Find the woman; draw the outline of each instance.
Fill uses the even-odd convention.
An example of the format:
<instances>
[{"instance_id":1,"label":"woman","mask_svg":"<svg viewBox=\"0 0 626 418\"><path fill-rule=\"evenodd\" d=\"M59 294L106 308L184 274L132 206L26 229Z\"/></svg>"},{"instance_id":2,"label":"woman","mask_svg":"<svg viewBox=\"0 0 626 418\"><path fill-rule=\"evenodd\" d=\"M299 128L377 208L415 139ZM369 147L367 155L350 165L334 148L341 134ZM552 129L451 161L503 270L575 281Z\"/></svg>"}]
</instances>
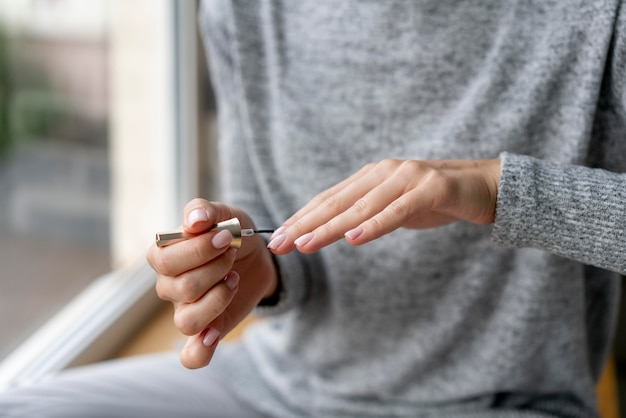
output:
<instances>
[{"instance_id":1,"label":"woman","mask_svg":"<svg viewBox=\"0 0 626 418\"><path fill-rule=\"evenodd\" d=\"M196 237L164 248L151 248L147 258L158 274L157 293L175 304L175 325L190 338L179 356L187 371L169 357L102 366L59 379L56 387L80 387L86 380L96 387L80 397L107 405L108 416L136 411L156 417L177 411L181 416L374 417L406 416L467 417L587 417L595 415L594 387L611 342L617 304L619 273L625 273L626 131L626 8L623 2L477 2L203 1L200 16L218 102L224 204L195 199L185 208L183 229ZM207 232L215 223L236 216L244 227L282 227L266 242L259 236L245 238L241 249L232 249L230 232ZM252 310L269 318L250 328L240 344L220 346L219 340ZM56 391L56 410L95 410L63 401ZM130 394L127 401L116 403L120 393Z\"/></svg>"}]
</instances>

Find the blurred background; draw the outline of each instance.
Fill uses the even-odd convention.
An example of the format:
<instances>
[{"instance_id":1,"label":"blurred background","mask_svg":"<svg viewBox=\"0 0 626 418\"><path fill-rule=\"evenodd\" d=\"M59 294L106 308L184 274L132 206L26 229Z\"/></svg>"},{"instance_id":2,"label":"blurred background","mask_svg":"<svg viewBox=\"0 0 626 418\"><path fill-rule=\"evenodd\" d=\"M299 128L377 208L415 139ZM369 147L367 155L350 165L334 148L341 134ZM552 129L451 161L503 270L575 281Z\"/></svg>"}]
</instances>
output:
<instances>
[{"instance_id":1,"label":"blurred background","mask_svg":"<svg viewBox=\"0 0 626 418\"><path fill-rule=\"evenodd\" d=\"M130 271L143 260L156 231L178 227L181 206L192 196L215 197L212 137L214 110L205 61L196 33L196 0L0 0L0 361L96 280L113 271Z\"/></svg>"},{"instance_id":2,"label":"blurred background","mask_svg":"<svg viewBox=\"0 0 626 418\"><path fill-rule=\"evenodd\" d=\"M2 281L0 296L0 358L43 321L84 288L90 281L111 269L110 239L109 100L109 23L106 0L26 1L4 0L0 3L0 273Z\"/></svg>"}]
</instances>

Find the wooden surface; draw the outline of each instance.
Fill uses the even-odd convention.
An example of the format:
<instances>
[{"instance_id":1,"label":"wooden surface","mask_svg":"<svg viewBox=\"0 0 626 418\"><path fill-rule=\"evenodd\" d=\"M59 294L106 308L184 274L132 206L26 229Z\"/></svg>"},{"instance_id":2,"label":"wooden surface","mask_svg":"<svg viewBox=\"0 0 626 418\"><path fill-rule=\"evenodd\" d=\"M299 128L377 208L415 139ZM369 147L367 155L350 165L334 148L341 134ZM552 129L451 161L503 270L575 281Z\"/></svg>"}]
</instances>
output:
<instances>
[{"instance_id":1,"label":"wooden surface","mask_svg":"<svg viewBox=\"0 0 626 418\"><path fill-rule=\"evenodd\" d=\"M115 357L127 357L142 354L176 350L180 350L186 341L186 336L179 332L175 327L173 323L173 306L169 303L163 303L163 306L153 320L124 347L119 352ZM230 341L235 340L240 337L245 327L257 319L252 317L248 317L225 337L223 341Z\"/></svg>"},{"instance_id":2,"label":"wooden surface","mask_svg":"<svg viewBox=\"0 0 626 418\"><path fill-rule=\"evenodd\" d=\"M608 362L597 386L597 391L599 402L599 411L602 418L620 418L618 389L616 368L614 359L611 357Z\"/></svg>"}]
</instances>

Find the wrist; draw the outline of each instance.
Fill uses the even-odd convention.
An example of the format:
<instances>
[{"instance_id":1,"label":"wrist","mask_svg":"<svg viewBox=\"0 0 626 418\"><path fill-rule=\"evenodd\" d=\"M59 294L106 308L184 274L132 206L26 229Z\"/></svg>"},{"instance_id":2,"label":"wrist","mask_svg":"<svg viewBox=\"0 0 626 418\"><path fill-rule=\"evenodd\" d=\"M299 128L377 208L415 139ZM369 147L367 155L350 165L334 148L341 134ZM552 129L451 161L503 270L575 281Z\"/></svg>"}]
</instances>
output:
<instances>
[{"instance_id":1,"label":"wrist","mask_svg":"<svg viewBox=\"0 0 626 418\"><path fill-rule=\"evenodd\" d=\"M283 290L282 283L280 279L279 266L274 254L267 249L267 242L261 237L257 235L248 239L247 242L251 247L248 247L250 252L237 261L237 270L243 270L256 283L260 300L259 305L266 306L274 305L279 301Z\"/></svg>"},{"instance_id":2,"label":"wrist","mask_svg":"<svg viewBox=\"0 0 626 418\"><path fill-rule=\"evenodd\" d=\"M280 269L276 256L271 252L265 248L266 254L268 254L271 261L272 272L270 275L270 282L267 290L263 296L259 304L261 306L272 306L277 304L281 298L281 295L283 291L283 287L281 278Z\"/></svg>"},{"instance_id":3,"label":"wrist","mask_svg":"<svg viewBox=\"0 0 626 418\"><path fill-rule=\"evenodd\" d=\"M490 195L492 204L491 213L491 219L490 223L496 222L495 221L497 204L497 200L499 188L501 173L501 166L502 164L501 159L494 159L492 160L488 160L488 177L486 181L490 191Z\"/></svg>"}]
</instances>

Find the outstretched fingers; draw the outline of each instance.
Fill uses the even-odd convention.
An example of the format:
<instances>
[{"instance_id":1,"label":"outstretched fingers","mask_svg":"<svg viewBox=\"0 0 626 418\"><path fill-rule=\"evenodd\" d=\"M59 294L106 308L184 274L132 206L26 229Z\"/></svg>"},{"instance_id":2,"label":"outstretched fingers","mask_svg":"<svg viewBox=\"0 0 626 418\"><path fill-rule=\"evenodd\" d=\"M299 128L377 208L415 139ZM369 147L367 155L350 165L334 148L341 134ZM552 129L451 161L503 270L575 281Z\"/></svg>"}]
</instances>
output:
<instances>
[{"instance_id":1,"label":"outstretched fingers","mask_svg":"<svg viewBox=\"0 0 626 418\"><path fill-rule=\"evenodd\" d=\"M353 245L363 244L401 227L414 228L430 228L461 220L482 224L493 222L500 167L500 160L487 160L423 161L387 159L377 163L369 164L347 179L319 194L288 220L271 236L268 248L276 254L284 254L296 248L305 253L314 252L344 237Z\"/></svg>"}]
</instances>

